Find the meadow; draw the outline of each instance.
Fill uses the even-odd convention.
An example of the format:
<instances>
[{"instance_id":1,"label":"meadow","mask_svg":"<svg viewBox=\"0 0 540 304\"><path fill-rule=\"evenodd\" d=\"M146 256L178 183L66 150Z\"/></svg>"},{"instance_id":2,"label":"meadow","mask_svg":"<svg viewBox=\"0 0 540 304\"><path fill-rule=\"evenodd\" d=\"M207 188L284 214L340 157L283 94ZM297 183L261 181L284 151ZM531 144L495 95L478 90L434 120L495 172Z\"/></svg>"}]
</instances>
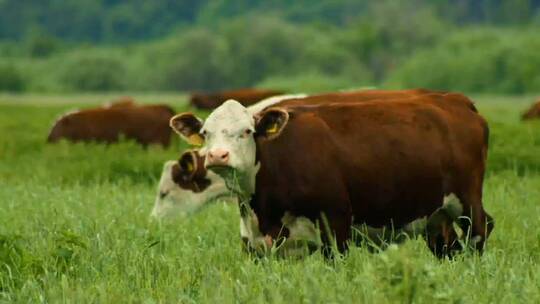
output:
<instances>
[{"instance_id":1,"label":"meadow","mask_svg":"<svg viewBox=\"0 0 540 304\"><path fill-rule=\"evenodd\" d=\"M534 101L534 97L473 96L481 113L489 120L491 130L488 166L484 191L484 207L496 220L495 229L482 256L469 252L458 255L454 260L438 260L429 252L422 239L415 239L380 252L371 252L361 247L352 247L346 256L327 261L317 253L303 260L268 258L253 260L241 250L237 206L221 203L215 204L193 217L160 224L149 222L148 217L153 206L156 188L163 162L177 157L183 146L177 138L167 150L157 147L144 149L131 142L107 146L95 144L44 144L48 130L58 114L70 109L98 104L111 99L109 95L52 96L0 95L0 303L248 303L268 302L275 303L540 303L540 122L521 123L518 115ZM180 112L188 109L184 95L147 95L134 96L145 102L168 102Z\"/></svg>"}]
</instances>

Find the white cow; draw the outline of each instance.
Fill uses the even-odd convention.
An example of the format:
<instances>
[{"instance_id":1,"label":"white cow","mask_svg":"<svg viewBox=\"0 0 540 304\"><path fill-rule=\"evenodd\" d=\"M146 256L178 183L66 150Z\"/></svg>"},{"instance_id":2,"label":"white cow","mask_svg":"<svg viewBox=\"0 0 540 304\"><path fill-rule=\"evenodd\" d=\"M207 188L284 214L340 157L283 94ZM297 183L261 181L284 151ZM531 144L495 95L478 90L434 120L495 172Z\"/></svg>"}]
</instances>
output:
<instances>
[{"instance_id":1,"label":"white cow","mask_svg":"<svg viewBox=\"0 0 540 304\"><path fill-rule=\"evenodd\" d=\"M166 218L172 218L181 215L185 216L195 213L212 202L221 199L233 199L226 187L223 179L211 171L207 171L206 178L208 182L208 186L204 190L197 192L189 188L183 187L174 180L174 175L178 170L182 170L179 165L179 162L170 160L164 164L162 174L159 183L156 197L154 207L151 213L151 218L159 220Z\"/></svg>"}]
</instances>

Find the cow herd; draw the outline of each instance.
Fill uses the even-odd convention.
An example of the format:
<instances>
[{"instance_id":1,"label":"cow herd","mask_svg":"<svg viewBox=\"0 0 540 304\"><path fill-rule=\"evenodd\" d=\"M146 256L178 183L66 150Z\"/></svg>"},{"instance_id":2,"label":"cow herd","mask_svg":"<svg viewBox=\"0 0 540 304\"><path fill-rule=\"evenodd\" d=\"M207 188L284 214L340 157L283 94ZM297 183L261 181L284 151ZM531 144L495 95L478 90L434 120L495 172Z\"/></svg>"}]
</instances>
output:
<instances>
[{"instance_id":1,"label":"cow herd","mask_svg":"<svg viewBox=\"0 0 540 304\"><path fill-rule=\"evenodd\" d=\"M259 254L276 251L289 255L303 255L319 248L327 255L335 249L344 253L350 244L359 240L382 241L391 233L393 241L419 235L423 236L429 249L438 257L446 256L470 247L481 252L494 226L494 220L483 207L482 192L488 149L489 127L470 99L459 93L415 89L394 91L384 90L367 90L308 95L280 95L280 91L262 90L247 90L223 92L219 94L193 94L191 100L194 106L213 110L205 120L189 112L177 114L167 105L140 105L126 98L105 106L67 114L60 118L53 127L48 138L49 143L64 138L71 140L93 140L111 143L124 136L145 145L156 144L169 145L172 130L193 147L182 153L178 161L167 161L164 165L151 217L161 219L180 214L191 214L214 201L224 199L239 205L240 234L247 250ZM540 116L540 101L522 116L524 120Z\"/></svg>"}]
</instances>

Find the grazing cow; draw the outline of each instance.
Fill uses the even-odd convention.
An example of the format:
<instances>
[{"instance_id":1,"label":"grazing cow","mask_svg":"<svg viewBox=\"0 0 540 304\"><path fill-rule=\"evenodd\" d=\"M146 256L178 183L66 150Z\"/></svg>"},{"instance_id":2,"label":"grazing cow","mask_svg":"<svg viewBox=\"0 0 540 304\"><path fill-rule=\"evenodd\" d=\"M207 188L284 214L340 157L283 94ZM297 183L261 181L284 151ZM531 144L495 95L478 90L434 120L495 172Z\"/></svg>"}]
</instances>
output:
<instances>
[{"instance_id":1,"label":"grazing cow","mask_svg":"<svg viewBox=\"0 0 540 304\"><path fill-rule=\"evenodd\" d=\"M354 102L338 95L318 104L311 103L311 96L298 101L288 100L278 103L255 115L251 114L238 102L228 101L213 112L204 123L190 114L180 114L171 120L172 127L185 138L204 140L207 151L205 165L225 178L227 186L239 196L242 217L252 212L257 216L262 241L269 245L282 237L292 238L295 233L284 224L291 217L306 217L311 223L322 222L324 230L333 233L339 249L344 250L351 235L351 226L365 224L375 227L391 226L399 228L417 219L434 214L442 214L443 202L454 195L462 206L460 214L471 218L458 220L459 227L472 235L475 247L481 250L493 227L492 218L484 211L481 198L487 148L488 126L468 98L460 94L435 92L396 98L387 98L382 93L380 100ZM444 215L438 223L442 231L434 240L428 240L431 251L442 255L451 249L460 249L451 225L454 218ZM329 233L323 233L324 244L330 244Z\"/></svg>"},{"instance_id":2,"label":"grazing cow","mask_svg":"<svg viewBox=\"0 0 540 304\"><path fill-rule=\"evenodd\" d=\"M219 176L211 171L206 170L204 166L204 156L201 156L197 150L191 150L183 153L178 161L167 161L164 165L158 188L155 204L151 214L152 218L159 219L181 215L188 215L194 213L211 202L219 198L230 196L230 192L226 187L223 179Z\"/></svg>"},{"instance_id":3,"label":"grazing cow","mask_svg":"<svg viewBox=\"0 0 540 304\"><path fill-rule=\"evenodd\" d=\"M214 109L221 105L225 101L231 99L236 100L247 107L269 97L285 94L284 92L276 90L258 89L245 88L247 89L242 89L212 93L193 93L191 96L190 101L192 105L200 109Z\"/></svg>"},{"instance_id":4,"label":"grazing cow","mask_svg":"<svg viewBox=\"0 0 540 304\"><path fill-rule=\"evenodd\" d=\"M540 100L539 100L530 107L522 116L522 120L536 119L540 118Z\"/></svg>"},{"instance_id":5,"label":"grazing cow","mask_svg":"<svg viewBox=\"0 0 540 304\"><path fill-rule=\"evenodd\" d=\"M129 139L132 139L145 146L152 144L160 144L167 147L170 143L171 133L169 126L169 120L175 113L173 109L166 105L138 105L122 103L105 108L96 108L67 113L56 121L49 134L47 140L50 144L56 142L63 138L76 142L79 141L94 141L108 143L117 142L122 135Z\"/></svg>"},{"instance_id":6,"label":"grazing cow","mask_svg":"<svg viewBox=\"0 0 540 304\"><path fill-rule=\"evenodd\" d=\"M201 156L199 150L190 150L184 152L178 161L167 161L164 165L157 192L154 207L151 213L151 218L157 220L173 218L180 215L191 215L213 202L223 199L230 201L237 200L227 188L223 179L218 175L204 168L204 155ZM422 235L426 233L426 229L441 222L441 217L445 219L447 208L442 208L439 212L434 213L428 218L422 218L406 225L402 229L392 230L384 228L375 228L362 225L354 229L359 233L358 240L367 240L380 247L392 242L400 242L414 236ZM303 256L308 253L305 241L313 248L319 247L321 243L317 229L307 218L288 215L284 217L284 224L294 237L281 247L279 253L284 256ZM257 240L265 240L258 229L258 221L255 213L251 212L246 216L240 219L240 230L241 238L247 250L251 249L248 244L252 243L254 248L264 246L265 242L256 243ZM436 234L440 231L435 226L435 231L427 231L428 233Z\"/></svg>"},{"instance_id":7,"label":"grazing cow","mask_svg":"<svg viewBox=\"0 0 540 304\"><path fill-rule=\"evenodd\" d=\"M156 196L154 207L151 213L151 219L161 220L181 215L185 216L194 214L206 206L220 199L231 200L236 201L236 197L229 191L225 185L225 181L218 175L208 170L204 166L205 157L197 150L190 150L184 152L178 161L167 161L164 165L158 188L158 192ZM258 234L258 222L256 217L253 213L250 218L244 217L240 219L240 232L242 240L247 244L248 240L255 239L262 236ZM295 218L291 221L304 221L307 219ZM250 249L246 245L245 249Z\"/></svg>"}]
</instances>

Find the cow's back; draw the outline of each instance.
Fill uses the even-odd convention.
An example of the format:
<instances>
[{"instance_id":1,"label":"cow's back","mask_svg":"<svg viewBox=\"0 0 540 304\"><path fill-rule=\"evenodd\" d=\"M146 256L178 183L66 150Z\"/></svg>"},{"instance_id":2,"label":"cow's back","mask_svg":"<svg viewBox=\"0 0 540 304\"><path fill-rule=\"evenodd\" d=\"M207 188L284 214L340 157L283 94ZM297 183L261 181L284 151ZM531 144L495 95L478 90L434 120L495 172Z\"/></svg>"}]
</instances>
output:
<instances>
[{"instance_id":1,"label":"cow's back","mask_svg":"<svg viewBox=\"0 0 540 304\"><path fill-rule=\"evenodd\" d=\"M401 99L409 98L413 99L419 96L426 95L436 95L445 94L445 92L434 91L418 88L420 89L398 90L363 90L327 93L312 95L301 98L292 98L279 102L276 106L288 107L299 106L305 106L310 105L315 106L323 104L336 103L352 103L369 101L374 100L390 100L398 98Z\"/></svg>"},{"instance_id":2,"label":"cow's back","mask_svg":"<svg viewBox=\"0 0 540 304\"><path fill-rule=\"evenodd\" d=\"M125 107L116 107L84 110L66 115L56 122L49 136L48 141L53 142L63 138L73 141L93 141L111 143L118 141L121 136L135 140L143 145L154 144L161 144L166 146L170 143L171 131L168 125L168 122L175 112L170 107L163 105L147 105L149 106Z\"/></svg>"}]
</instances>

